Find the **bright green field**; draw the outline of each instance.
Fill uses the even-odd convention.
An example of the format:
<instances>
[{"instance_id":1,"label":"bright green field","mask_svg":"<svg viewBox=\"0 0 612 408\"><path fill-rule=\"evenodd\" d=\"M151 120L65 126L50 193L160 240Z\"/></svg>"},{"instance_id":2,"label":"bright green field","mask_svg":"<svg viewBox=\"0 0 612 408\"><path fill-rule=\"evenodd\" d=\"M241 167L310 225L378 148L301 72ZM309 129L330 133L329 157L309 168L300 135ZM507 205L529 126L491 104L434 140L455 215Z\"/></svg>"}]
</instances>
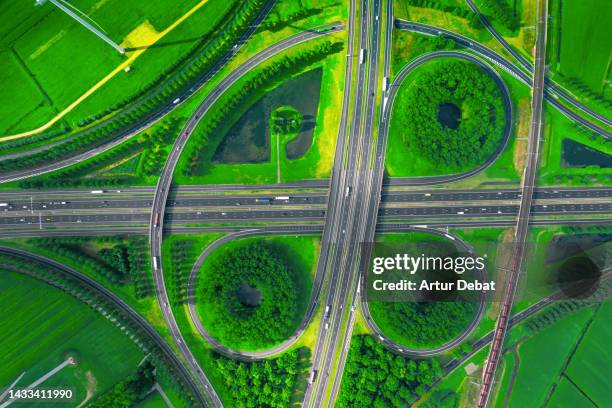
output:
<instances>
[{"instance_id":1,"label":"bright green field","mask_svg":"<svg viewBox=\"0 0 612 408\"><path fill-rule=\"evenodd\" d=\"M14 52L13 58L2 58L3 72L10 72L12 77L26 79L17 83L3 80L0 85L0 100L3 106L0 110L0 130L2 134L32 129L41 125L53 116L53 110L60 111L80 96L127 58L116 51L50 3L36 7L32 2L21 1L17 2L4 2L0 7L1 24L0 33L0 49L6 50L5 57ZM138 58L129 74L121 72L102 88L76 112L72 112L70 122L75 123L124 99L157 77L181 55L189 50L214 24L214 17L223 16L223 10L231 6L232 1L211 0L206 5ZM102 27L110 38L119 44L133 30L147 20L157 32L161 32L197 4L199 0L184 0L177 2L136 0L128 2L117 0L80 0L75 5ZM147 38L140 38L138 46L149 46ZM50 100L44 101L43 91Z\"/></svg>"},{"instance_id":2,"label":"bright green field","mask_svg":"<svg viewBox=\"0 0 612 408\"><path fill-rule=\"evenodd\" d=\"M610 400L610 389L609 374L612 369L612 357L609 352L609 346L612 339L612 302L606 302L599 309L593 322L582 340L565 373L599 406L605 406Z\"/></svg>"},{"instance_id":3,"label":"bright green field","mask_svg":"<svg viewBox=\"0 0 612 408\"><path fill-rule=\"evenodd\" d=\"M596 93L601 94L606 84L606 80L610 78L610 38L612 38L612 27L609 23L612 19L612 9L608 0L585 0L581 1L562 1L559 56L558 61L558 68L565 76L577 78L587 85Z\"/></svg>"},{"instance_id":4,"label":"bright green field","mask_svg":"<svg viewBox=\"0 0 612 408\"><path fill-rule=\"evenodd\" d=\"M594 406L566 377L562 377L550 399L546 405L546 407L560 407L583 408L593 408Z\"/></svg>"},{"instance_id":5,"label":"bright green field","mask_svg":"<svg viewBox=\"0 0 612 408\"><path fill-rule=\"evenodd\" d=\"M298 327L309 303L312 284L316 270L316 263L319 249L318 238L306 236L277 236L273 237L244 238L231 241L213 251L203 264L197 280L201 283L207 274L208 266L225 257L231 257L232 251L254 242L266 241L285 248L288 254L294 254L295 258L286 260L288 264L300 277L299 282L295 282L299 303L293 324ZM211 314L204 301L197 299L197 309L203 325L211 335L220 341L223 340L216 335L215 324L219 323L218 317ZM231 347L236 347L243 350L253 350L270 348L275 344L263 344L257 339L251 338L248 333L244 333L244 339L238 344L227 344ZM220 275L217 279L223 279Z\"/></svg>"},{"instance_id":6,"label":"bright green field","mask_svg":"<svg viewBox=\"0 0 612 408\"><path fill-rule=\"evenodd\" d=\"M0 274L0 308L3 312L0 317L0 348L0 359L3 363L0 372L0 384L11 384L23 371L27 372L18 385L28 385L61 363L66 352L70 352L77 357L77 367L68 366L42 384L46 387L73 387L76 401L83 401L88 389L101 392L131 373L144 356L141 350L114 325L79 301L55 288L29 277L2 270Z\"/></svg>"},{"instance_id":7,"label":"bright green field","mask_svg":"<svg viewBox=\"0 0 612 408\"><path fill-rule=\"evenodd\" d=\"M518 372L512 393L509 399L509 406L541 406L552 386L558 381L564 364L576 343L587 322L593 315L593 310L588 308L564 318L550 327L539 332L519 346L519 353L520 359Z\"/></svg>"}]
</instances>

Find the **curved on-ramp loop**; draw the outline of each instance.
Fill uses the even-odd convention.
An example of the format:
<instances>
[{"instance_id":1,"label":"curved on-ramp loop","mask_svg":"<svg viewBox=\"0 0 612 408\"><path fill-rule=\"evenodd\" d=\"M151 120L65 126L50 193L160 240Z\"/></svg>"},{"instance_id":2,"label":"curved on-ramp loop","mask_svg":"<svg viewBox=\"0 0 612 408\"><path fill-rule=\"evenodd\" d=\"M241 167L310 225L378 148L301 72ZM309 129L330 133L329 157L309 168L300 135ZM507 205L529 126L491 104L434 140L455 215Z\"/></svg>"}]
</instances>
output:
<instances>
[{"instance_id":1,"label":"curved on-ramp loop","mask_svg":"<svg viewBox=\"0 0 612 408\"><path fill-rule=\"evenodd\" d=\"M399 354L410 357L428 357L440 354L448 351L457 346L471 334L478 324L485 310L485 303L487 296L485 292L481 292L477 310L473 318L465 329L458 336L439 346L434 348L411 348L400 344L386 337L382 330L375 323L370 313L367 298L367 291L365 285L366 278L362 276L361 283L361 290L362 294L361 301L362 312L365 318L366 323L378 341L393 351ZM470 254L473 254L473 249L468 243L457 237L435 229L427 228L415 228L408 229L414 232L424 232L451 239L456 246ZM486 277L486 268L478 271L481 278Z\"/></svg>"},{"instance_id":2,"label":"curved on-ramp loop","mask_svg":"<svg viewBox=\"0 0 612 408\"><path fill-rule=\"evenodd\" d=\"M230 348L225 346L212 336L208 332L203 325L196 308L196 284L198 272L207 258L214 250L227 243L235 239L243 238L261 235L316 234L320 234L322 231L303 231L297 232L293 229L279 229L275 230L255 229L249 229L229 234L222 237L215 241L205 248L194 264L191 271L188 282L188 295L187 302L190 319L200 335L206 339L218 353L233 358L245 361L252 361L262 359L276 355L286 350L290 347L297 341L311 321L317 306L319 296L321 289L322 279L315 278L311 292L310 301L305 314L300 324L293 334L287 339L278 345L266 350L260 351L243 351Z\"/></svg>"},{"instance_id":3,"label":"curved on-ramp loop","mask_svg":"<svg viewBox=\"0 0 612 408\"><path fill-rule=\"evenodd\" d=\"M424 185L441 184L461 180L472 176L483 171L489 167L497 160L508 144L512 130L513 116L512 102L509 90L507 86L499 74L489 65L479 58L469 53L458 51L435 51L418 57L405 65L398 74L391 85L387 102L385 109L388 113L384 116L388 118L382 125L385 129L385 133L388 133L392 117L393 107L398 90L402 83L412 72L423 64L438 58L456 58L466 60L476 64L485 70L498 86L503 100L506 121L501 142L493 154L488 158L486 162L474 169L461 173L438 176L406 177L395 177L390 179L390 185L397 183L404 185Z\"/></svg>"}]
</instances>

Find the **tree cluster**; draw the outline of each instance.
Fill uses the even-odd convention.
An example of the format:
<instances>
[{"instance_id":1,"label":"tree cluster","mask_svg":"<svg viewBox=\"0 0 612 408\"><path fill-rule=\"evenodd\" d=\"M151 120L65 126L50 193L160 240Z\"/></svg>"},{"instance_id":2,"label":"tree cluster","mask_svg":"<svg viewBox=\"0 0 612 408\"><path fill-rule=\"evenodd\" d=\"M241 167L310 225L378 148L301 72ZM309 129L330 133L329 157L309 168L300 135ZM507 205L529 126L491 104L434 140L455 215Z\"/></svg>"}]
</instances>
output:
<instances>
[{"instance_id":1,"label":"tree cluster","mask_svg":"<svg viewBox=\"0 0 612 408\"><path fill-rule=\"evenodd\" d=\"M436 302L370 302L369 307L375 321L382 327L388 327L408 340L416 346L428 346L442 344L452 339L461 333L473 318L476 308L476 303L465 301L440 301Z\"/></svg>"},{"instance_id":2,"label":"tree cluster","mask_svg":"<svg viewBox=\"0 0 612 408\"><path fill-rule=\"evenodd\" d=\"M403 131L403 138L408 147L435 163L443 163L449 167L462 168L480 164L494 152L502 138L506 119L500 91L495 82L487 73L472 63L465 61L443 61L423 69L407 90L407 96L401 99L394 110ZM440 107L447 103L455 104L461 111L460 124L454 129L442 125L438 118Z\"/></svg>"},{"instance_id":3,"label":"tree cluster","mask_svg":"<svg viewBox=\"0 0 612 408\"><path fill-rule=\"evenodd\" d=\"M469 23L472 28L478 29L482 28L482 24L480 20L478 15L474 13L469 9L462 7L453 6L448 4L443 4L438 1L426 0L406 0L406 3L410 5L415 7L436 9L459 17L467 19Z\"/></svg>"},{"instance_id":4,"label":"tree cluster","mask_svg":"<svg viewBox=\"0 0 612 408\"><path fill-rule=\"evenodd\" d=\"M222 377L232 399L232 406L236 407L279 408L292 406L292 396L295 392L298 379L305 371L304 364L300 361L299 350L295 349L285 353L277 358L254 362L244 362L226 358L215 353L216 367Z\"/></svg>"},{"instance_id":5,"label":"tree cluster","mask_svg":"<svg viewBox=\"0 0 612 408\"><path fill-rule=\"evenodd\" d=\"M272 112L270 120L272 132L282 135L287 135L299 132L302 128L303 122L303 118L301 113L292 107L283 107Z\"/></svg>"},{"instance_id":6,"label":"tree cluster","mask_svg":"<svg viewBox=\"0 0 612 408\"><path fill-rule=\"evenodd\" d=\"M208 112L204 120L192 135L190 141L185 147L186 165L181 169L184 175L188 176L205 174L211 164L212 156L224 135L223 129L237 120L235 112L239 112L242 105L251 100L265 88L284 79L300 71L303 67L323 59L327 56L340 51L343 47L342 43L332 43L327 41L314 48L301 52L294 56L286 56L259 70L246 81L239 89L235 90Z\"/></svg>"},{"instance_id":7,"label":"tree cluster","mask_svg":"<svg viewBox=\"0 0 612 408\"><path fill-rule=\"evenodd\" d=\"M144 399L156 382L154 371L155 368L152 363L147 360L137 368L136 372L113 386L113 387L101 394L94 400L88 404L88 407L95 408L120 408L133 406Z\"/></svg>"},{"instance_id":8,"label":"tree cluster","mask_svg":"<svg viewBox=\"0 0 612 408\"><path fill-rule=\"evenodd\" d=\"M280 342L291 335L298 317L298 297L296 280L300 279L299 272L289 268L283 255L270 243L254 242L237 248L212 262L203 275L200 298L211 319L210 327L220 341L228 345L240 344L247 339L258 342L264 345ZM260 293L260 303L256 306L249 305L240 299L239 289L245 285L255 289Z\"/></svg>"},{"instance_id":9,"label":"tree cluster","mask_svg":"<svg viewBox=\"0 0 612 408\"><path fill-rule=\"evenodd\" d=\"M410 406L415 399L424 394L429 386L442 375L442 369L438 361L434 359L424 360L413 360L392 353L370 336L360 335L352 339L337 405L340 408L387 408L394 407L398 408Z\"/></svg>"},{"instance_id":10,"label":"tree cluster","mask_svg":"<svg viewBox=\"0 0 612 408\"><path fill-rule=\"evenodd\" d=\"M323 9L319 8L307 8L303 7L299 10L284 17L281 17L279 12L277 11L275 20L270 17L276 14L273 14L261 24L261 29L275 32L279 31L288 26L296 22L301 20L321 13Z\"/></svg>"},{"instance_id":11,"label":"tree cluster","mask_svg":"<svg viewBox=\"0 0 612 408\"><path fill-rule=\"evenodd\" d=\"M509 2L496 0L481 0L483 10L485 11L487 16L497 21L510 31L514 32L520 28L520 19L511 7Z\"/></svg>"}]
</instances>

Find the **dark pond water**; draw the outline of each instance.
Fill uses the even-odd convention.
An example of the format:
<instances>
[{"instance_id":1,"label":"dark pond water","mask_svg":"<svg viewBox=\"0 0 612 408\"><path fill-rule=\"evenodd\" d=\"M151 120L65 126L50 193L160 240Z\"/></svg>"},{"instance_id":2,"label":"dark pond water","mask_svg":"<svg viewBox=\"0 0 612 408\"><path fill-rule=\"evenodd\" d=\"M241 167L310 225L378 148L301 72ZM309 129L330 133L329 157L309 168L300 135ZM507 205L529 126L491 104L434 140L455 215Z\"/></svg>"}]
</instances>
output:
<instances>
[{"instance_id":1,"label":"dark pond water","mask_svg":"<svg viewBox=\"0 0 612 408\"><path fill-rule=\"evenodd\" d=\"M448 128L453 129L457 129L460 123L461 115L461 111L459 107L452 103L444 103L439 106L437 118L441 125Z\"/></svg>"},{"instance_id":2,"label":"dark pond water","mask_svg":"<svg viewBox=\"0 0 612 408\"><path fill-rule=\"evenodd\" d=\"M596 150L570 139L563 139L562 150L562 162L564 167L577 167L598 166L604 168L612 168L612 156Z\"/></svg>"},{"instance_id":3,"label":"dark pond water","mask_svg":"<svg viewBox=\"0 0 612 408\"><path fill-rule=\"evenodd\" d=\"M245 284L238 287L237 291L237 295L239 302L243 305L247 307L256 307L260 305L261 299L261 295L260 291L256 288L246 284Z\"/></svg>"},{"instance_id":4,"label":"dark pond water","mask_svg":"<svg viewBox=\"0 0 612 408\"><path fill-rule=\"evenodd\" d=\"M318 68L304 73L284 83L261 98L239 119L224 138L213 155L213 162L220 163L249 163L266 162L270 160L270 136L269 121L271 113L280 106L289 105L297 109L303 116L303 124L301 132L285 146L288 159L298 158L304 155L312 143L321 87L322 69Z\"/></svg>"}]
</instances>

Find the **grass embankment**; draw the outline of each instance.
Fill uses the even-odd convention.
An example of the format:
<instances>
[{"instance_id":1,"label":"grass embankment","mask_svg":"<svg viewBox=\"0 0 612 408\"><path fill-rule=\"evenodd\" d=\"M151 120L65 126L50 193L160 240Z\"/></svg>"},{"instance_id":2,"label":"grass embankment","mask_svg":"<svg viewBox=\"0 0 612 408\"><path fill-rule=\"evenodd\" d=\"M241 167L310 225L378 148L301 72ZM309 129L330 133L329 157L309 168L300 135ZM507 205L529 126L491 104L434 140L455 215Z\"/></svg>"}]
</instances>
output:
<instances>
[{"instance_id":1,"label":"grass embankment","mask_svg":"<svg viewBox=\"0 0 612 408\"><path fill-rule=\"evenodd\" d=\"M277 237L273 238L249 238L230 242L215 250L205 262L198 277L197 308L203 324L212 336L225 345L242 350L260 350L269 348L283 341L290 336L300 324L309 302L317 250L316 239L311 237Z\"/></svg>"},{"instance_id":2,"label":"grass embankment","mask_svg":"<svg viewBox=\"0 0 612 408\"><path fill-rule=\"evenodd\" d=\"M89 396L103 392L132 372L144 356L143 352L123 333L105 318L74 298L53 287L26 276L4 270L0 274L0 306L3 312L0 318L1 326L7 329L0 336L0 358L3 362L3 368L0 374L0 384L10 384L25 370L25 375L16 386L20 388L30 384L57 366L69 356L76 357L76 365L66 367L43 383L45 388L74 389L75 402L81 402Z\"/></svg>"}]
</instances>

